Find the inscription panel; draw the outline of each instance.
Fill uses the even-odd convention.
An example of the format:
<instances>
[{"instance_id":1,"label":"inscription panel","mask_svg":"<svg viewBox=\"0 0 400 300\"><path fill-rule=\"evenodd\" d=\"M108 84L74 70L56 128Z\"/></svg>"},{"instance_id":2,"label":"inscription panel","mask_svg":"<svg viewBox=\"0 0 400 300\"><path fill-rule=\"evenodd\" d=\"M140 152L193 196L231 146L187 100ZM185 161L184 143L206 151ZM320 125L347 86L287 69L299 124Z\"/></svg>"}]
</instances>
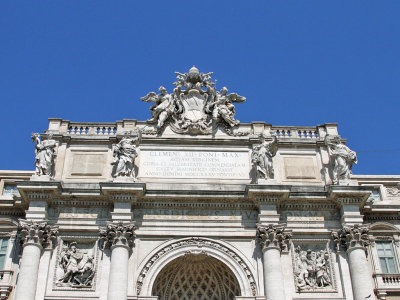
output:
<instances>
[{"instance_id":1,"label":"inscription panel","mask_svg":"<svg viewBox=\"0 0 400 300\"><path fill-rule=\"evenodd\" d=\"M140 154L140 158L139 177L175 178L219 179L249 179L250 165L249 151L234 152L226 151L191 151L169 150L142 150Z\"/></svg>"}]
</instances>

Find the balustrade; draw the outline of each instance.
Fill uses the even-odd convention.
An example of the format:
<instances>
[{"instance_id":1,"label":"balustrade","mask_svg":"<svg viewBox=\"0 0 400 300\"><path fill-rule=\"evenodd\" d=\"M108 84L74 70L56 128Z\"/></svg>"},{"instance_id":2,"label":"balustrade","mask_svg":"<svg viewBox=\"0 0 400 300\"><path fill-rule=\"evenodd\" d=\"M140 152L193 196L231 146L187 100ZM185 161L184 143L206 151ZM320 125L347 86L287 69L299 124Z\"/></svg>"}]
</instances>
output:
<instances>
[{"instance_id":1,"label":"balustrade","mask_svg":"<svg viewBox=\"0 0 400 300\"><path fill-rule=\"evenodd\" d=\"M279 138L291 138L310 139L315 139L319 138L317 129L314 127L289 127L275 126L273 127L272 128L272 132Z\"/></svg>"},{"instance_id":2,"label":"balustrade","mask_svg":"<svg viewBox=\"0 0 400 300\"><path fill-rule=\"evenodd\" d=\"M68 134L71 135L90 135L111 136L116 134L116 132L117 128L115 123L70 123L68 130Z\"/></svg>"}]
</instances>

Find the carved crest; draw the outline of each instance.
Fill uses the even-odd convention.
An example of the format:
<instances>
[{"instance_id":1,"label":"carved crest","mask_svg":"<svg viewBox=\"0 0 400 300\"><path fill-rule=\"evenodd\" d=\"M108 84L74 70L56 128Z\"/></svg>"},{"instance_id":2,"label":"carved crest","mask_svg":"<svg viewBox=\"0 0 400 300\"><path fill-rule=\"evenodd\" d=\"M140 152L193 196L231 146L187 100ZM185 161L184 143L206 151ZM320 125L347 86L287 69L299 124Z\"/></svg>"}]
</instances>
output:
<instances>
[{"instance_id":1,"label":"carved crest","mask_svg":"<svg viewBox=\"0 0 400 300\"><path fill-rule=\"evenodd\" d=\"M221 125L226 128L227 134L232 134L232 127L239 125L239 121L234 119L235 111L234 103L244 102L247 99L234 93L228 94L226 86L219 91L216 90L216 83L210 79L213 72L205 73L201 73L194 65L187 73L183 73L175 72L178 80L174 82L175 88L172 94L169 94L163 86L159 88L160 94L151 92L140 100L155 103L150 109L152 116L146 123L153 124L157 133L161 132L165 126L169 125L172 130L176 133L189 134L210 134Z\"/></svg>"}]
</instances>

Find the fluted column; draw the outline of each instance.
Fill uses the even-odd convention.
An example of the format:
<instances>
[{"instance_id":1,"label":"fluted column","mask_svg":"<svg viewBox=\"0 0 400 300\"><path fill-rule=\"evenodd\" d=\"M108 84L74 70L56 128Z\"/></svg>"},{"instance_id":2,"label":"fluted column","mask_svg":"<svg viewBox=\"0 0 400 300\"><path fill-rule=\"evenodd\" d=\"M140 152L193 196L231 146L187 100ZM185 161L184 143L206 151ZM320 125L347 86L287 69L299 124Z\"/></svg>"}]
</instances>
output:
<instances>
[{"instance_id":1,"label":"fluted column","mask_svg":"<svg viewBox=\"0 0 400 300\"><path fill-rule=\"evenodd\" d=\"M281 259L281 250L286 248L286 244L291 235L289 233L285 233L283 226L275 225L269 225L267 226L259 226L257 229L257 239L260 243L263 255L264 283L265 294L268 300L284 300L285 298L283 273Z\"/></svg>"},{"instance_id":2,"label":"fluted column","mask_svg":"<svg viewBox=\"0 0 400 300\"><path fill-rule=\"evenodd\" d=\"M127 299L128 273L128 267L129 253L133 245L135 235L134 232L135 227L131 224L117 223L109 223L106 229L100 231L101 237L110 245L111 253L111 262L108 289L108 300L123 300Z\"/></svg>"},{"instance_id":3,"label":"fluted column","mask_svg":"<svg viewBox=\"0 0 400 300\"><path fill-rule=\"evenodd\" d=\"M48 246L55 239L58 232L57 228L49 226L46 222L37 222L20 220L19 229L19 236L23 244L23 251L20 266L16 291L14 300L34 300L36 292L38 274L40 259L43 248Z\"/></svg>"},{"instance_id":4,"label":"fluted column","mask_svg":"<svg viewBox=\"0 0 400 300\"><path fill-rule=\"evenodd\" d=\"M372 277L369 267L366 255L366 247L369 243L368 232L369 231L368 227L357 224L351 227L349 226L344 226L339 230L332 233L332 237L337 246L338 249L342 248L347 250L352 286L354 300L363 300L368 299L370 300L375 299Z\"/></svg>"}]
</instances>

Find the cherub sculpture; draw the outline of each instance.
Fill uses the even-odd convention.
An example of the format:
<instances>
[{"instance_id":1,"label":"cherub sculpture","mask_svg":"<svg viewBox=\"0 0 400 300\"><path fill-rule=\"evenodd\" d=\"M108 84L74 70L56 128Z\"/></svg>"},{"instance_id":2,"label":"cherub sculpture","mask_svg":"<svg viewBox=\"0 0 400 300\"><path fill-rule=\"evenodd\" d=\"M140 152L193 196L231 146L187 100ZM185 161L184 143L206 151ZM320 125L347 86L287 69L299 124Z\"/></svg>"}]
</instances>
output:
<instances>
[{"instance_id":1,"label":"cherub sculpture","mask_svg":"<svg viewBox=\"0 0 400 300\"><path fill-rule=\"evenodd\" d=\"M136 157L138 156L136 148L140 141L140 134L139 132L133 136L128 132L126 137L125 135L122 139L115 147L114 152L114 159L111 164L116 166L114 176L117 177L122 176L135 178L134 169L134 162Z\"/></svg>"},{"instance_id":2,"label":"cherub sculpture","mask_svg":"<svg viewBox=\"0 0 400 300\"><path fill-rule=\"evenodd\" d=\"M340 180L348 180L352 172L352 168L353 164L357 164L357 157L356 152L350 150L347 146L342 143L340 136L336 136L332 137L328 135L325 139L325 144L327 145L330 156L333 160L334 169L333 170L333 183L338 184Z\"/></svg>"},{"instance_id":3,"label":"cherub sculpture","mask_svg":"<svg viewBox=\"0 0 400 300\"><path fill-rule=\"evenodd\" d=\"M217 92L215 96L215 101L210 104L210 107L212 107L212 118L215 123L219 120L225 121L228 125L232 127L238 125L240 122L234 119L235 113L235 107L232 102L239 103L245 102L246 98L235 93L227 94L228 90L226 87L223 87L220 92Z\"/></svg>"},{"instance_id":4,"label":"cherub sculpture","mask_svg":"<svg viewBox=\"0 0 400 300\"><path fill-rule=\"evenodd\" d=\"M256 171L256 175L257 179L274 179L274 171L272 159L275 155L277 151L277 137L274 135L272 141L266 141L264 136L262 134L261 139L261 144L257 145L253 148L252 155L251 154L252 163Z\"/></svg>"},{"instance_id":5,"label":"cherub sculpture","mask_svg":"<svg viewBox=\"0 0 400 300\"><path fill-rule=\"evenodd\" d=\"M154 92L149 92L146 96L141 98L142 101L147 102L154 102L155 104L150 108L152 116L153 117L146 122L150 123L156 123L159 130L162 127L170 116L171 116L174 111L176 106L175 103L175 99L173 95L169 94L165 88L162 85L159 89L160 94L158 95Z\"/></svg>"},{"instance_id":6,"label":"cherub sculpture","mask_svg":"<svg viewBox=\"0 0 400 300\"><path fill-rule=\"evenodd\" d=\"M56 141L52 139L52 135L49 135L47 140L40 140L40 134L34 132L31 137L32 141L36 142L35 151L35 163L36 175L42 176L43 175L47 175L51 177L54 175L54 159L56 155L55 150L56 145Z\"/></svg>"}]
</instances>

